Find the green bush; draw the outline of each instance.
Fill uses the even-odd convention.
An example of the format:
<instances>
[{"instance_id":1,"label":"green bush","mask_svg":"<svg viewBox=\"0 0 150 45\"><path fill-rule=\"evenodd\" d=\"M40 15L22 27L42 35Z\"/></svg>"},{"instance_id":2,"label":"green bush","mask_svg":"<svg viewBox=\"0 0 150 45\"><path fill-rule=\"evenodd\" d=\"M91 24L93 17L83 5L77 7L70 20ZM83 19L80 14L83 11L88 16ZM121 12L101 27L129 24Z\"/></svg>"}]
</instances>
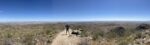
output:
<instances>
[{"instance_id":1,"label":"green bush","mask_svg":"<svg viewBox=\"0 0 150 45\"><path fill-rule=\"evenodd\" d=\"M117 44L119 45L128 45L128 42L124 41L123 41L119 43Z\"/></svg>"},{"instance_id":2,"label":"green bush","mask_svg":"<svg viewBox=\"0 0 150 45\"><path fill-rule=\"evenodd\" d=\"M105 33L103 31L99 31L97 32L93 32L92 36L93 34L92 38L93 36L93 40L96 40L101 38L99 37L104 37Z\"/></svg>"},{"instance_id":3,"label":"green bush","mask_svg":"<svg viewBox=\"0 0 150 45\"><path fill-rule=\"evenodd\" d=\"M115 38L117 35L117 37L121 37L124 36L125 32L125 28L123 27L117 27L113 29L109 32L109 33L113 35L114 35Z\"/></svg>"},{"instance_id":4,"label":"green bush","mask_svg":"<svg viewBox=\"0 0 150 45\"><path fill-rule=\"evenodd\" d=\"M22 40L24 44L29 45L35 45L34 39L34 35L32 34L27 34L22 37L24 39Z\"/></svg>"}]
</instances>

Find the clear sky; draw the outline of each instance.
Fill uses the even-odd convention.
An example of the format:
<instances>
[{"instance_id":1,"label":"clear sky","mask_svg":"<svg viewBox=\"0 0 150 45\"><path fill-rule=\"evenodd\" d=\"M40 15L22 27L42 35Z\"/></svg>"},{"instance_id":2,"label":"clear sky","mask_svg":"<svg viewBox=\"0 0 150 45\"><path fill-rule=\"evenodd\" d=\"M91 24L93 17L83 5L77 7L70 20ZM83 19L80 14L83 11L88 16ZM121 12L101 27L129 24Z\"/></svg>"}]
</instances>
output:
<instances>
[{"instance_id":1,"label":"clear sky","mask_svg":"<svg viewBox=\"0 0 150 45\"><path fill-rule=\"evenodd\" d=\"M11 21L150 21L150 0L0 0L0 21L4 22Z\"/></svg>"}]
</instances>

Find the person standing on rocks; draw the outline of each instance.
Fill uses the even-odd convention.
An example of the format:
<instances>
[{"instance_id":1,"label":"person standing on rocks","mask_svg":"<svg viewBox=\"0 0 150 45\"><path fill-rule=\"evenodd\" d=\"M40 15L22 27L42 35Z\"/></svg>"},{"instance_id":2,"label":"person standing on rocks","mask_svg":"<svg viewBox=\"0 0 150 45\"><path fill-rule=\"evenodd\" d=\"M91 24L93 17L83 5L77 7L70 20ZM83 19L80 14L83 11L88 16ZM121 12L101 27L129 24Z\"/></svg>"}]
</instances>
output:
<instances>
[{"instance_id":1,"label":"person standing on rocks","mask_svg":"<svg viewBox=\"0 0 150 45\"><path fill-rule=\"evenodd\" d=\"M65 25L66 30L66 34L70 32L69 31L70 25L66 24L68 25Z\"/></svg>"}]
</instances>

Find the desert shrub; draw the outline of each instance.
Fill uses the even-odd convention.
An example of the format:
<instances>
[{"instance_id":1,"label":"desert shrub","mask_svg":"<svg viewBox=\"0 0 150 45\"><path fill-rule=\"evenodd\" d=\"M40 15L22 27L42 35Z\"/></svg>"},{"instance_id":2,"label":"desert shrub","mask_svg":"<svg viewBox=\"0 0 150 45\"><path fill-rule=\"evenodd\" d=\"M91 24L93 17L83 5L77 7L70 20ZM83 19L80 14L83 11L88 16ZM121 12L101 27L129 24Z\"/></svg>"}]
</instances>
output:
<instances>
[{"instance_id":1,"label":"desert shrub","mask_svg":"<svg viewBox=\"0 0 150 45\"><path fill-rule=\"evenodd\" d=\"M88 36L87 33L87 31L83 30L81 34L81 37L85 37Z\"/></svg>"},{"instance_id":2,"label":"desert shrub","mask_svg":"<svg viewBox=\"0 0 150 45\"><path fill-rule=\"evenodd\" d=\"M126 29L125 33L124 31L124 36L127 37L137 32L136 31L135 29Z\"/></svg>"},{"instance_id":3,"label":"desert shrub","mask_svg":"<svg viewBox=\"0 0 150 45\"><path fill-rule=\"evenodd\" d=\"M145 30L150 28L150 25L148 24L141 24L135 28L137 29L135 30Z\"/></svg>"},{"instance_id":4,"label":"desert shrub","mask_svg":"<svg viewBox=\"0 0 150 45\"><path fill-rule=\"evenodd\" d=\"M136 34L135 32L135 38L133 39L145 38L145 34L144 36L141 32L137 32Z\"/></svg>"},{"instance_id":5,"label":"desert shrub","mask_svg":"<svg viewBox=\"0 0 150 45\"><path fill-rule=\"evenodd\" d=\"M124 36L125 30L125 28L123 27L115 27L117 28L110 30L113 32L114 32L119 36Z\"/></svg>"},{"instance_id":6,"label":"desert shrub","mask_svg":"<svg viewBox=\"0 0 150 45\"><path fill-rule=\"evenodd\" d=\"M113 29L108 32L107 33L107 37L110 38L123 37L125 33L125 28L123 27L117 27Z\"/></svg>"},{"instance_id":7,"label":"desert shrub","mask_svg":"<svg viewBox=\"0 0 150 45\"><path fill-rule=\"evenodd\" d=\"M54 31L50 30L45 30L43 33L47 34L45 35L50 35L54 33Z\"/></svg>"},{"instance_id":8,"label":"desert shrub","mask_svg":"<svg viewBox=\"0 0 150 45\"><path fill-rule=\"evenodd\" d=\"M92 36L93 40L97 40L99 38L99 34L97 33L96 33Z\"/></svg>"},{"instance_id":9,"label":"desert shrub","mask_svg":"<svg viewBox=\"0 0 150 45\"><path fill-rule=\"evenodd\" d=\"M106 34L102 31L97 31L99 32L94 32L92 33L93 37L92 35L93 40L96 40L100 38L100 37L104 37L104 34Z\"/></svg>"},{"instance_id":10,"label":"desert shrub","mask_svg":"<svg viewBox=\"0 0 150 45\"><path fill-rule=\"evenodd\" d=\"M29 45L35 45L34 39L34 35L32 34L27 34L22 37L23 38L22 41L24 44Z\"/></svg>"},{"instance_id":11,"label":"desert shrub","mask_svg":"<svg viewBox=\"0 0 150 45\"><path fill-rule=\"evenodd\" d=\"M128 42L127 41L123 41L119 43L117 44L119 45L128 45Z\"/></svg>"},{"instance_id":12,"label":"desert shrub","mask_svg":"<svg viewBox=\"0 0 150 45\"><path fill-rule=\"evenodd\" d=\"M47 37L52 38L57 32L54 30L45 30L46 36L49 36Z\"/></svg>"},{"instance_id":13,"label":"desert shrub","mask_svg":"<svg viewBox=\"0 0 150 45\"><path fill-rule=\"evenodd\" d=\"M112 32L108 32L106 36L107 39L111 39L117 37L116 33Z\"/></svg>"},{"instance_id":14,"label":"desert shrub","mask_svg":"<svg viewBox=\"0 0 150 45\"><path fill-rule=\"evenodd\" d=\"M7 33L7 38L11 38L13 35L11 33Z\"/></svg>"}]
</instances>

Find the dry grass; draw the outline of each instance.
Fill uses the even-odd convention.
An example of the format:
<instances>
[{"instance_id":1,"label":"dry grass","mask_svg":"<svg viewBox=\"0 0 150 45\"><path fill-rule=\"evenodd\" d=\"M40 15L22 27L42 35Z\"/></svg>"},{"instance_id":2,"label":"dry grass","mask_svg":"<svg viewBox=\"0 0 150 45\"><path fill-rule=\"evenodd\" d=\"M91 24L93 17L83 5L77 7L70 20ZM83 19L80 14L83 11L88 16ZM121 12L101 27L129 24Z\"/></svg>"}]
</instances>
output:
<instances>
[{"instance_id":1,"label":"dry grass","mask_svg":"<svg viewBox=\"0 0 150 45\"><path fill-rule=\"evenodd\" d=\"M79 23L74 23L70 22L72 23L67 23L68 24L70 24L72 29L75 29L80 28L84 30L81 35L83 37L92 36L93 40L91 41L91 45L126 45L130 44L133 45L135 43L135 39L139 39L144 35L141 35L141 31L137 30L137 26L141 24L142 24L144 23L128 22L120 22L116 23L112 22L93 22L89 23L85 22ZM40 24L0 24L0 45L49 45L51 44L53 39L55 38L57 33L58 33L64 29L64 24L66 24L66 23L42 23ZM121 29L116 29L119 27L123 27L125 29L122 31L119 30ZM148 34L148 38L150 37ZM150 43L145 43L148 44Z\"/></svg>"}]
</instances>

